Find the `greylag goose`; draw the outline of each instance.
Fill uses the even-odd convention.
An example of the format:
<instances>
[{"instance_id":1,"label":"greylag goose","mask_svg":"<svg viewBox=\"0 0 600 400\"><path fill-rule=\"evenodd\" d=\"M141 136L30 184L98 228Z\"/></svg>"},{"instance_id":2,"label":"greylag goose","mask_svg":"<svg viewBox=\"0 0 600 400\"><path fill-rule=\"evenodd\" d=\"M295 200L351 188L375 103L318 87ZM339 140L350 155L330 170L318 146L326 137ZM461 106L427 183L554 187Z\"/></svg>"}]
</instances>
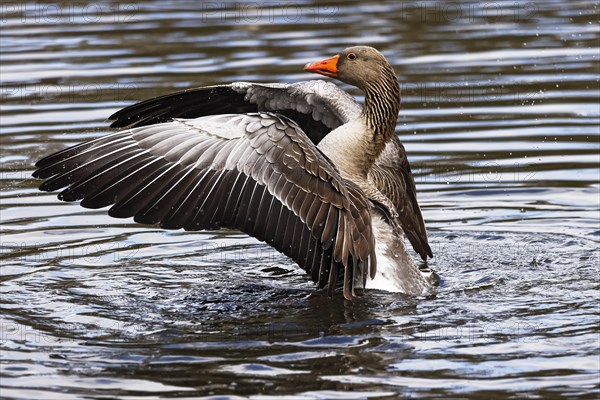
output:
<instances>
[{"instance_id":1,"label":"greylag goose","mask_svg":"<svg viewBox=\"0 0 600 400\"><path fill-rule=\"evenodd\" d=\"M294 260L322 288L327 286L330 297L339 282L343 284L343 297L352 300L356 289L377 288L414 295L427 294L432 288L432 277L422 273L404 247L403 233L424 260L432 256L422 215L416 197L415 185L404 148L394 133L400 106L400 88L394 70L380 52L370 46L349 47L334 57L304 66L306 71L332 77L357 87L365 93L364 106L332 83L319 80L287 84L262 84L242 82L191 89L136 103L113 114L111 127L125 129L60 151L37 162L34 177L45 179L39 190L52 191L64 188L57 198L64 201L81 200L81 206L96 209L112 205L107 214L119 218L133 217L137 223L158 224L165 229L206 230L225 228L239 230L267 243Z\"/></svg>"}]
</instances>

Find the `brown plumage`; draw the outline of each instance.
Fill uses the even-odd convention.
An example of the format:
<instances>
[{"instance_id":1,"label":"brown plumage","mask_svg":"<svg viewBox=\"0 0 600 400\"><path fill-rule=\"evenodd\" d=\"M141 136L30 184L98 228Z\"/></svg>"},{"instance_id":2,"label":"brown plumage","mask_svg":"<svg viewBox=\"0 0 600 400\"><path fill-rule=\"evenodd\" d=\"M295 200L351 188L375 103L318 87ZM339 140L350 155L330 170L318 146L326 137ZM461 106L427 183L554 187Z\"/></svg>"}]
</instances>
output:
<instances>
[{"instance_id":1,"label":"brown plumage","mask_svg":"<svg viewBox=\"0 0 600 400\"><path fill-rule=\"evenodd\" d=\"M404 149L392 133L399 108L399 89L385 90L398 85L393 71L383 56L373 48L358 47L345 50L329 67L338 78L355 85L366 91L366 103L364 109L350 96L330 83L311 81L288 85L243 83L192 89L135 104L114 114L112 126L127 129L63 150L39 161L34 176L46 180L39 189L49 191L65 188L58 196L63 201L82 200L81 205L88 208L99 208L111 205L109 215L119 218L133 217L136 222L159 225L164 228L194 230L226 228L237 229L268 243L297 262L320 287L328 286L330 295L343 275L343 296L351 300L355 288L365 286L368 276L375 277L377 266L375 229L372 224L373 215L383 216L396 236L402 229L424 259L431 254L423 221L416 199L416 191ZM330 142L345 131L351 132L349 144L336 147ZM402 291L420 293L426 285L420 281L414 285L405 281ZM331 76L333 72L315 71Z\"/></svg>"}]
</instances>

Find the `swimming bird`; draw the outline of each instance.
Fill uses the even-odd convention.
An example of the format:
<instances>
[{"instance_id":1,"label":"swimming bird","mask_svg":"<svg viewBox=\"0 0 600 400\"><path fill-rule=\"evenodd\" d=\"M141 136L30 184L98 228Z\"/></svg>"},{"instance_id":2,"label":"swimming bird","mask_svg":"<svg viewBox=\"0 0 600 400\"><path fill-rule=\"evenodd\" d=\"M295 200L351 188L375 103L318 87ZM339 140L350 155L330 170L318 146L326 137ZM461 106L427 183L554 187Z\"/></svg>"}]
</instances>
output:
<instances>
[{"instance_id":1,"label":"swimming bird","mask_svg":"<svg viewBox=\"0 0 600 400\"><path fill-rule=\"evenodd\" d=\"M400 87L395 72L382 53L371 47L355 45L324 61L306 64L306 71L337 79L361 89L365 93L364 106L331 82L316 80L288 84L236 82L229 84L194 88L133 104L113 114L111 127L123 129L60 151L37 161L34 177L45 179L39 190L48 191L63 189L57 197L64 201L81 201L81 206L96 209L112 205L107 213L114 218L132 218L141 224L158 224L164 229L207 230L226 228L239 230L267 243L294 260L322 288L327 286L330 297L337 286L343 286L343 296L350 301L356 294L354 289L375 288L415 295L426 294L432 290L432 279L421 272L404 245L404 235L424 261L432 255L422 214L417 201L415 184L405 150L395 133L400 104Z\"/></svg>"}]
</instances>

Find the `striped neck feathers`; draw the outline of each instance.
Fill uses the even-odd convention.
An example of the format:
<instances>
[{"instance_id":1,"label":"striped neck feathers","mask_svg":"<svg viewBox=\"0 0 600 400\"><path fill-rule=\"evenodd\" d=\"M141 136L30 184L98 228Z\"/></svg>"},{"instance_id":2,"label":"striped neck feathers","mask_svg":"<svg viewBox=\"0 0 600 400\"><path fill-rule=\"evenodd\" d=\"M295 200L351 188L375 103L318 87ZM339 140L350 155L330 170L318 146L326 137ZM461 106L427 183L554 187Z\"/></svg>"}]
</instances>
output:
<instances>
[{"instance_id":1,"label":"striped neck feathers","mask_svg":"<svg viewBox=\"0 0 600 400\"><path fill-rule=\"evenodd\" d=\"M376 145L377 153L383 150L388 141L394 136L396 124L400 107L400 88L399 83L394 71L390 65L381 66L381 79L376 81L370 82L363 87L365 94L365 102L362 114L363 119L373 134L373 143Z\"/></svg>"}]
</instances>

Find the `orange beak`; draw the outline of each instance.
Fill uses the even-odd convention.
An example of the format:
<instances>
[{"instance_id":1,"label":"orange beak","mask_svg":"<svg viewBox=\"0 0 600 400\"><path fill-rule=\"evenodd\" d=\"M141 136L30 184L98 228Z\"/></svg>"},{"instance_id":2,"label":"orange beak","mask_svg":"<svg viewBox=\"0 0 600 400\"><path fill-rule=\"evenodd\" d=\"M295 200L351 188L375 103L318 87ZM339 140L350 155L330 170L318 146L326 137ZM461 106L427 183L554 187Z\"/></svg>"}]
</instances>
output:
<instances>
[{"instance_id":1,"label":"orange beak","mask_svg":"<svg viewBox=\"0 0 600 400\"><path fill-rule=\"evenodd\" d=\"M310 72L336 78L338 77L337 63L340 55L336 55L332 57L322 61L311 63L305 65L304 70Z\"/></svg>"}]
</instances>

